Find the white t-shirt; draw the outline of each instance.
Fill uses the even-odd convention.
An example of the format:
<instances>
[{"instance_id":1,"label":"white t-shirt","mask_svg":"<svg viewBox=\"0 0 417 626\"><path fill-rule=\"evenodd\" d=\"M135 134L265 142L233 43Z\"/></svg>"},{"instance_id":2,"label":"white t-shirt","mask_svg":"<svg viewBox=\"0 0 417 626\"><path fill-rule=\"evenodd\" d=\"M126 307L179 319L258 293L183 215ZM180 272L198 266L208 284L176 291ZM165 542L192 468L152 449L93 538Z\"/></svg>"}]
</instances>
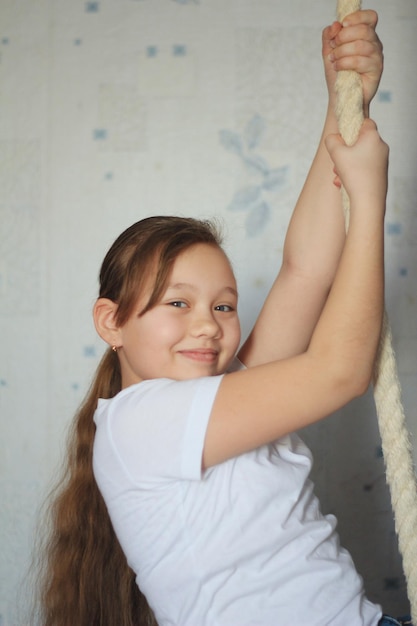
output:
<instances>
[{"instance_id":1,"label":"white t-shirt","mask_svg":"<svg viewBox=\"0 0 417 626\"><path fill-rule=\"evenodd\" d=\"M97 427L93 460L95 477L108 508L113 525L129 564L136 574L139 587L146 596L160 626L376 626L382 611L364 597L362 582L348 553L340 547L333 516L322 516L308 477L311 467L311 454L297 435L292 435L201 472L201 467L205 433L214 399L222 376L183 381L160 379L146 381L129 387L110 400L100 400L95 417Z\"/></svg>"}]
</instances>

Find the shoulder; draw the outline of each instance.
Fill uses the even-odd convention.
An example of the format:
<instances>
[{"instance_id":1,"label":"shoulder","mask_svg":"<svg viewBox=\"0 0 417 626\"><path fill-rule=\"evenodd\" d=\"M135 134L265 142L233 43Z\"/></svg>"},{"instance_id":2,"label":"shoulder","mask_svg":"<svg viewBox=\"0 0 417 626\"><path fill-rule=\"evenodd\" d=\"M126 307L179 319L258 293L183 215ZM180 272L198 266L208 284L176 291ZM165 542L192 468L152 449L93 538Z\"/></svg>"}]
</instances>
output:
<instances>
[{"instance_id":1,"label":"shoulder","mask_svg":"<svg viewBox=\"0 0 417 626\"><path fill-rule=\"evenodd\" d=\"M119 416L125 414L137 413L137 409L143 409L152 407L155 412L159 409L163 411L169 407L171 411L180 401L183 407L189 405L197 394L215 394L223 376L214 376L180 381L163 378L143 381L120 391L117 395L109 399L99 398L94 418L97 425L106 417L108 418L116 413Z\"/></svg>"},{"instance_id":2,"label":"shoulder","mask_svg":"<svg viewBox=\"0 0 417 626\"><path fill-rule=\"evenodd\" d=\"M99 398L94 418L97 425L104 416L125 411L129 412L138 407L152 404L156 407L165 407L167 402L171 403L177 401L190 402L196 394L206 396L215 395L224 375L205 377L180 381L166 378L161 378L143 381L120 391L115 397L107 399ZM228 368L226 374L247 369L236 356Z\"/></svg>"},{"instance_id":3,"label":"shoulder","mask_svg":"<svg viewBox=\"0 0 417 626\"><path fill-rule=\"evenodd\" d=\"M201 473L201 457L207 425L217 390L223 377L217 376L181 381L159 379L141 382L122 391L112 399L100 400L94 417L97 428L95 438L95 453L97 458L106 459L110 456L118 460L134 481L144 476L157 475L186 478L199 478Z\"/></svg>"},{"instance_id":4,"label":"shoulder","mask_svg":"<svg viewBox=\"0 0 417 626\"><path fill-rule=\"evenodd\" d=\"M113 398L99 400L94 419L96 425L95 450L104 452L101 456L107 458L109 454L116 455L130 471L131 475L137 476L138 464L140 458L141 472L167 473L178 476L192 478L200 478L202 451L208 423L212 409L223 375L179 381L168 379L157 379L144 381L123 390ZM229 371L235 371L245 367L236 360L232 362Z\"/></svg>"}]
</instances>

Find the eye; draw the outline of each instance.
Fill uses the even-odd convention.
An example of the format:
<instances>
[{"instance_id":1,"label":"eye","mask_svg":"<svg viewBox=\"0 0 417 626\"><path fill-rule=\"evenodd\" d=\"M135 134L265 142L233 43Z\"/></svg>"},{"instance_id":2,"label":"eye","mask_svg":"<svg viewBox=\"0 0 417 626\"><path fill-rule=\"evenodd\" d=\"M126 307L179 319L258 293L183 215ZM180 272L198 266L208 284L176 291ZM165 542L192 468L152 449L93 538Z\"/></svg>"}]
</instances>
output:
<instances>
[{"instance_id":1,"label":"eye","mask_svg":"<svg viewBox=\"0 0 417 626\"><path fill-rule=\"evenodd\" d=\"M217 305L215 308L216 311L225 312L231 312L235 310L232 306L224 304L222 305Z\"/></svg>"},{"instance_id":2,"label":"eye","mask_svg":"<svg viewBox=\"0 0 417 626\"><path fill-rule=\"evenodd\" d=\"M184 301L178 300L167 303L170 304L168 305L178 308L186 308L187 306L187 305Z\"/></svg>"}]
</instances>

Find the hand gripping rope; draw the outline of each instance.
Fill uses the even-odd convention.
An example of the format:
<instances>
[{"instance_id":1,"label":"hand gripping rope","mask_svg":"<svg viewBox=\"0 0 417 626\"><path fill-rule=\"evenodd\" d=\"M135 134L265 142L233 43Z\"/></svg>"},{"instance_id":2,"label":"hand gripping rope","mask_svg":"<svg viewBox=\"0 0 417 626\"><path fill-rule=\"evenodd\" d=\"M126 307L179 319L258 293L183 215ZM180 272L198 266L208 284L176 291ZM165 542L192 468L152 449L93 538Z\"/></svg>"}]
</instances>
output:
<instances>
[{"instance_id":1,"label":"hand gripping rope","mask_svg":"<svg viewBox=\"0 0 417 626\"><path fill-rule=\"evenodd\" d=\"M401 399L401 390L397 372L396 361L392 343L392 336L388 319L385 311L382 333L374 373L374 395L385 463L387 480L390 490L396 530L405 573L413 623L417 624L417 483L413 463L410 439ZM340 132L345 142L349 145L355 143L364 119L362 85L360 77L355 71L339 71L336 81L337 102L336 111ZM337 18L340 22L349 14L361 8L361 0L337 0ZM343 204L347 229L349 222L349 198L342 188Z\"/></svg>"}]
</instances>

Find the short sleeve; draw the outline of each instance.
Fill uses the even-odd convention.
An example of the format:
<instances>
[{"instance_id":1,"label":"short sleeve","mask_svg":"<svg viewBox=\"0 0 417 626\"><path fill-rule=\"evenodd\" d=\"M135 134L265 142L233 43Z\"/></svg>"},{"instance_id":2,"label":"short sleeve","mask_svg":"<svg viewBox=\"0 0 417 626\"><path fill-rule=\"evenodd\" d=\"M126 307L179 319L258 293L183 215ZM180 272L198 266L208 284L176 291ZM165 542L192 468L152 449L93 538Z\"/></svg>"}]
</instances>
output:
<instances>
[{"instance_id":1,"label":"short sleeve","mask_svg":"<svg viewBox=\"0 0 417 626\"><path fill-rule=\"evenodd\" d=\"M215 376L183 381L160 379L143 382L123 390L113 399L100 401L95 418L97 428L94 454L96 465L101 457L105 463L122 467L133 483L158 480L175 479L200 480L202 473L202 459L205 435L213 404L222 376Z\"/></svg>"}]
</instances>

